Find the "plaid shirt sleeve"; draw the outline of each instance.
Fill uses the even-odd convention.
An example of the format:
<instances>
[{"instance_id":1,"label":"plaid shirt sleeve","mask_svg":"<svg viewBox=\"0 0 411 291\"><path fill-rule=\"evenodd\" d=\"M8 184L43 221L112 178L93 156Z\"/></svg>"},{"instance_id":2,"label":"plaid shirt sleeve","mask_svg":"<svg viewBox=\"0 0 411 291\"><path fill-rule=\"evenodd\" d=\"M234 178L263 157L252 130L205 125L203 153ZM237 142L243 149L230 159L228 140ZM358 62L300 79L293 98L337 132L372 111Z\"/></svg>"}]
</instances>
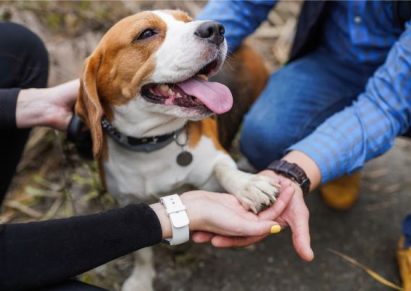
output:
<instances>
[{"instance_id":1,"label":"plaid shirt sleeve","mask_svg":"<svg viewBox=\"0 0 411 291\"><path fill-rule=\"evenodd\" d=\"M240 45L244 38L253 33L258 26L267 18L268 14L277 1L273 0L268 1L258 0L239 1L233 0L210 0L203 10L200 13L197 17L198 20L214 20L219 22L224 25L226 31L225 35L227 40L229 51L233 51Z\"/></svg>"},{"instance_id":2,"label":"plaid shirt sleeve","mask_svg":"<svg viewBox=\"0 0 411 291\"><path fill-rule=\"evenodd\" d=\"M411 119L411 21L409 21L404 32L391 49L385 62L374 74L369 80L365 90L351 106L329 118L310 135L290 148L289 150L297 150L305 153L313 159L320 168L323 183L346 173L350 173L360 168L369 160L384 153L392 147L395 137L405 132L410 125Z\"/></svg>"}]
</instances>

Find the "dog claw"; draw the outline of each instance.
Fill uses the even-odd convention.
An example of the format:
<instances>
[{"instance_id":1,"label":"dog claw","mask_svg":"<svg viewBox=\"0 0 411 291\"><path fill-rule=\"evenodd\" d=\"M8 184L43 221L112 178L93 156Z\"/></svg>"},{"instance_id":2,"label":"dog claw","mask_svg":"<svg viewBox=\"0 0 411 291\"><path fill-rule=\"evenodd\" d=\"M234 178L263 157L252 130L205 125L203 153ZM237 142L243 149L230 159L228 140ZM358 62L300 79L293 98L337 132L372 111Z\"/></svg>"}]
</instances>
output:
<instances>
[{"instance_id":1,"label":"dog claw","mask_svg":"<svg viewBox=\"0 0 411 291\"><path fill-rule=\"evenodd\" d=\"M278 194L278 189L269 177L267 177L256 175L251 175L248 181L244 186L243 190L238 193L238 197L247 210L251 209L255 213L257 213L263 209L270 206L276 201L276 197Z\"/></svg>"},{"instance_id":2,"label":"dog claw","mask_svg":"<svg viewBox=\"0 0 411 291\"><path fill-rule=\"evenodd\" d=\"M258 211L254 202L247 198L240 198L240 201L242 205L246 210L250 210L254 212L256 215L258 212Z\"/></svg>"}]
</instances>

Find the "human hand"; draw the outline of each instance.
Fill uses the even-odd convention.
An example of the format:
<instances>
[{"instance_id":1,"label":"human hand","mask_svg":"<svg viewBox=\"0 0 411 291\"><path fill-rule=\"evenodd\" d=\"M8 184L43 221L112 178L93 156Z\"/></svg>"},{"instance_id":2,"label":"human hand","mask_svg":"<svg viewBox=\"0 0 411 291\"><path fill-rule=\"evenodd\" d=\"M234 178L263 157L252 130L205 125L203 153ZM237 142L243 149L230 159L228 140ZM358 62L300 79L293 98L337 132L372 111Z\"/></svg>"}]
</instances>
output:
<instances>
[{"instance_id":1,"label":"human hand","mask_svg":"<svg viewBox=\"0 0 411 291\"><path fill-rule=\"evenodd\" d=\"M72 116L72 111L79 89L79 80L77 79L51 88L35 89L25 89L21 90L17 100L16 115L16 124L18 128L28 128L36 126L48 126L62 131L66 130Z\"/></svg>"},{"instance_id":2,"label":"human hand","mask_svg":"<svg viewBox=\"0 0 411 291\"><path fill-rule=\"evenodd\" d=\"M300 186L288 179L276 174L272 171L267 170L260 173L262 175L277 177L281 186L280 193L275 203L270 207L259 213L258 217L263 220L274 220L284 227L290 226L292 233L292 238L294 247L299 256L304 260L309 261L313 259L314 255L310 245L309 222L309 213L304 200L302 191ZM199 242L205 242L210 241L215 247L240 247L253 244L265 238L266 234L256 237L250 237L236 238L218 235L213 235L209 233L199 232L193 235L193 240Z\"/></svg>"},{"instance_id":3,"label":"human hand","mask_svg":"<svg viewBox=\"0 0 411 291\"><path fill-rule=\"evenodd\" d=\"M292 239L294 247L298 255L305 261L310 261L314 259L314 254L310 244L309 219L309 212L304 200L304 196L301 187L296 183L286 178L282 177L284 185L287 182L289 186L294 188L294 194L289 201L288 204L278 205L274 205L259 214L260 219L275 219L278 223L284 227L289 226L292 232ZM267 170L260 173L269 176L276 175L273 171Z\"/></svg>"},{"instance_id":4,"label":"human hand","mask_svg":"<svg viewBox=\"0 0 411 291\"><path fill-rule=\"evenodd\" d=\"M187 212L190 222L190 231L200 231L204 233L229 237L240 237L261 236L279 232L282 228L275 222L268 219L261 219L256 215L245 210L237 199L233 196L228 194L214 193L202 191L193 191L182 194L180 197L183 203L186 207ZM159 218L162 228L164 238L171 237L171 225L164 208L161 204L157 203L151 206Z\"/></svg>"}]
</instances>

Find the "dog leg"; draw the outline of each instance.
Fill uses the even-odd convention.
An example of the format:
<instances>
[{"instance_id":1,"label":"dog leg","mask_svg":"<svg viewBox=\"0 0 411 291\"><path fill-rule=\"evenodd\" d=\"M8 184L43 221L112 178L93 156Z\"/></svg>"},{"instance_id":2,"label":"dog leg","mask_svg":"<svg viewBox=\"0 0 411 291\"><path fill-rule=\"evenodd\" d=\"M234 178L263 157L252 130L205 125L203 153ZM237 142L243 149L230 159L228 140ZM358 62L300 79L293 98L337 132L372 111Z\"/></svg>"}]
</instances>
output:
<instances>
[{"instance_id":1,"label":"dog leg","mask_svg":"<svg viewBox=\"0 0 411 291\"><path fill-rule=\"evenodd\" d=\"M230 163L226 163L221 161L214 166L214 174L218 181L225 190L237 197L246 209L250 209L255 213L259 212L265 207L275 202L280 186L272 178L264 176L242 172Z\"/></svg>"},{"instance_id":2,"label":"dog leg","mask_svg":"<svg viewBox=\"0 0 411 291\"><path fill-rule=\"evenodd\" d=\"M135 260L133 272L130 276L125 282L122 287L121 291L153 291L153 282L155 275L154 263L153 256L153 251L151 247L147 247L134 253Z\"/></svg>"}]
</instances>

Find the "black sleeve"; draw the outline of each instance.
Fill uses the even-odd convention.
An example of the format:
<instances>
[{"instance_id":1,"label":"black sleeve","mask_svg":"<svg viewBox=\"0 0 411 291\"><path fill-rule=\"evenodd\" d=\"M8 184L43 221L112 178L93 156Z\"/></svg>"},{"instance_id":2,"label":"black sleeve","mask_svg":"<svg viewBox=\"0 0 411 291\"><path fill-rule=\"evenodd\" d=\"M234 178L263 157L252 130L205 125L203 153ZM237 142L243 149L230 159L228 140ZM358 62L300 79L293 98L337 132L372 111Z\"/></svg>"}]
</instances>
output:
<instances>
[{"instance_id":1,"label":"black sleeve","mask_svg":"<svg viewBox=\"0 0 411 291\"><path fill-rule=\"evenodd\" d=\"M0 89L0 129L5 129L16 128L16 113L17 97L21 89L14 88L16 89Z\"/></svg>"},{"instance_id":2,"label":"black sleeve","mask_svg":"<svg viewBox=\"0 0 411 291\"><path fill-rule=\"evenodd\" d=\"M147 204L137 204L97 214L48 221L17 224L8 224L0 225L0 290L17 290L37 288L50 284L56 283L75 276L109 261L141 248L159 243L162 237L161 225L154 211Z\"/></svg>"}]
</instances>

